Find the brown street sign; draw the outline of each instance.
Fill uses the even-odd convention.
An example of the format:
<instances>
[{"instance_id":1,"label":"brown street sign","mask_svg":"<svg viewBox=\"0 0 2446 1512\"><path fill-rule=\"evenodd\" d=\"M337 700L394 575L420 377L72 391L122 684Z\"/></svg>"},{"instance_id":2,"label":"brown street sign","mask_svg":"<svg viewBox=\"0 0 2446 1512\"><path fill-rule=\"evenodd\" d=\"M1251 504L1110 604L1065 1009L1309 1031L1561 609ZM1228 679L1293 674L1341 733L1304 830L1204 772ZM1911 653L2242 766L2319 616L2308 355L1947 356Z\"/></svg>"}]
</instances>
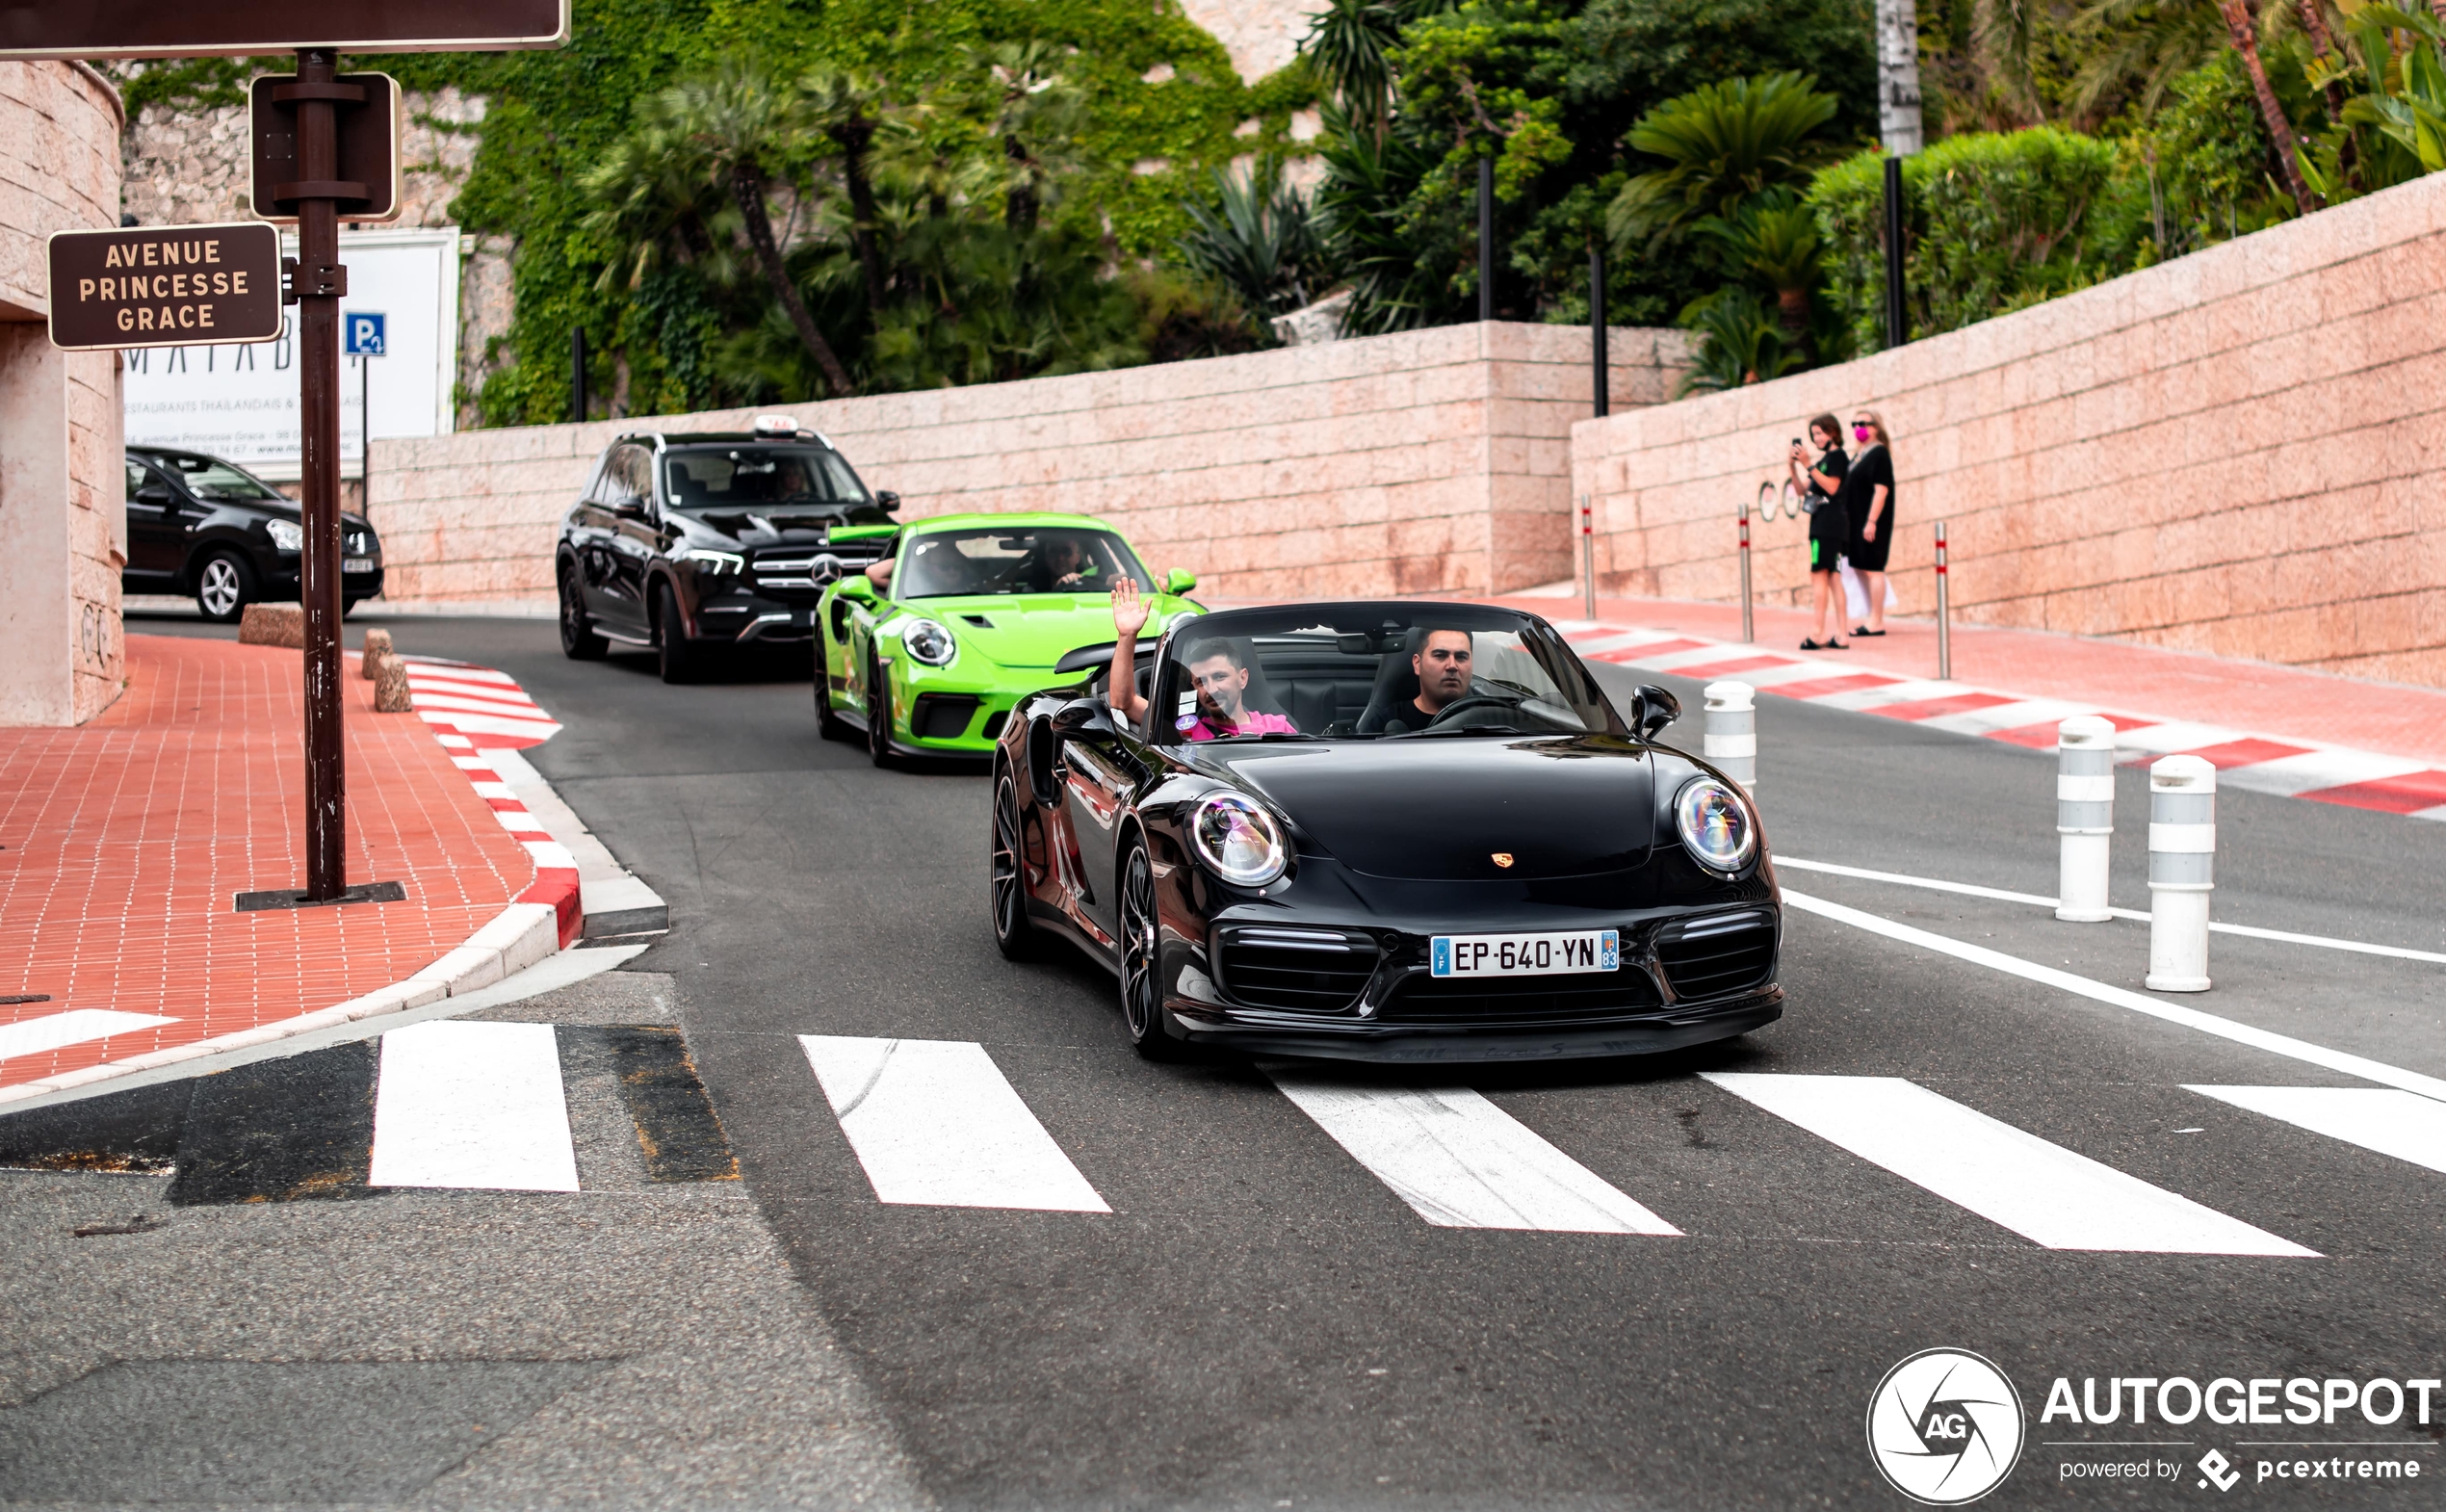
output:
<instances>
[{"instance_id":1,"label":"brown street sign","mask_svg":"<svg viewBox=\"0 0 2446 1512\"><path fill-rule=\"evenodd\" d=\"M282 329L280 233L269 223L245 222L53 233L48 244L50 332L53 345L69 351L245 343L273 339Z\"/></svg>"},{"instance_id":2,"label":"brown street sign","mask_svg":"<svg viewBox=\"0 0 2446 1512\"><path fill-rule=\"evenodd\" d=\"M151 0L0 0L0 58L96 59L263 54L324 46L349 52L408 52L557 47L569 37L569 0L192 0L184 4Z\"/></svg>"},{"instance_id":3,"label":"brown street sign","mask_svg":"<svg viewBox=\"0 0 2446 1512\"><path fill-rule=\"evenodd\" d=\"M252 146L251 208L266 221L294 224L299 198L333 197L339 220L351 222L395 221L402 212L400 143L403 91L388 74L338 73L330 84L301 85L297 74L261 74L251 81L249 92ZM312 99L331 100L338 146L337 181L306 183L298 159L299 106Z\"/></svg>"}]
</instances>

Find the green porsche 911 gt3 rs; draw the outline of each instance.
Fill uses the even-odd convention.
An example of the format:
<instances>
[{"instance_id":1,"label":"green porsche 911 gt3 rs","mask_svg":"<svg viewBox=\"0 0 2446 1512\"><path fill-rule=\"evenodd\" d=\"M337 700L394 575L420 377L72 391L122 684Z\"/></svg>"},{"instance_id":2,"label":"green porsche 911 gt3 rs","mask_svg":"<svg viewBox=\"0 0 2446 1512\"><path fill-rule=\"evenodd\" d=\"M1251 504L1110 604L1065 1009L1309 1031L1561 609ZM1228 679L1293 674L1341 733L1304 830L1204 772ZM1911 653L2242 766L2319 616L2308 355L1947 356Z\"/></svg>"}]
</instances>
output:
<instances>
[{"instance_id":1,"label":"green porsche 911 gt3 rs","mask_svg":"<svg viewBox=\"0 0 2446 1512\"><path fill-rule=\"evenodd\" d=\"M990 754L1011 708L1023 696L1066 680L1058 665L1067 653L1114 641L1109 587L1126 574L1147 594L1150 613L1142 642L1151 645L1166 626L1202 609L1183 595L1196 585L1191 574L1175 569L1158 585L1121 534L1091 517L1047 513L949 515L899 526L859 527L857 533L888 535L889 587L878 588L865 573L852 572L828 587L817 609L820 647L815 687L815 706L825 736L847 740L860 731L878 765L896 754Z\"/></svg>"}]
</instances>

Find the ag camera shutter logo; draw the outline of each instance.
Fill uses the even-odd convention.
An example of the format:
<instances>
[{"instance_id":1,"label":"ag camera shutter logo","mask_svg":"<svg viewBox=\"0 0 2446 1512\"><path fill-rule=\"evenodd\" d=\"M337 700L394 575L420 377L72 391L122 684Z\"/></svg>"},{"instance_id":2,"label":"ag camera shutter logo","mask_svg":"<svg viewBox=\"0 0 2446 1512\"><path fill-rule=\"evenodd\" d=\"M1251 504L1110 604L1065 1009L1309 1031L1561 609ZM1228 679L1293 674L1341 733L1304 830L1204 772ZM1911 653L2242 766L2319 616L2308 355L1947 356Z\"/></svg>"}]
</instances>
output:
<instances>
[{"instance_id":1,"label":"ag camera shutter logo","mask_svg":"<svg viewBox=\"0 0 2446 1512\"><path fill-rule=\"evenodd\" d=\"M1898 1492L1926 1505L1950 1506L1975 1501L2001 1484L2014 1469L2025 1440L2025 1415L2017 1394L1995 1365L1975 1353L1941 1348L1915 1353L1890 1369L1873 1393L1865 1425L1871 1455L1882 1474Z\"/></svg>"}]
</instances>

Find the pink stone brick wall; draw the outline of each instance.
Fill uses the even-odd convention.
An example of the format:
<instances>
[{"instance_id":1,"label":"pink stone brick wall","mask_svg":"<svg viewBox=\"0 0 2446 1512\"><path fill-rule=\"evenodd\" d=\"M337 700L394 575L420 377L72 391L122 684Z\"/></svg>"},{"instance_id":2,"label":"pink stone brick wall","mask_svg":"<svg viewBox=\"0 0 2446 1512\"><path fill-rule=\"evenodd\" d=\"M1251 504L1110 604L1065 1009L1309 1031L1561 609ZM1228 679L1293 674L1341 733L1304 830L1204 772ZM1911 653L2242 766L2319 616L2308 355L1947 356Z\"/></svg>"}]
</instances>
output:
<instances>
[{"instance_id":1,"label":"pink stone brick wall","mask_svg":"<svg viewBox=\"0 0 2446 1512\"><path fill-rule=\"evenodd\" d=\"M1451 327L1099 374L782 406L842 446L872 486L901 492L907 520L954 511L1062 510L1099 515L1126 531L1157 569L1189 567L1212 596L1497 591L1570 575L1569 426L1589 411L1588 333L1582 328L1497 324ZM385 541L386 596L410 603L550 597L557 524L610 438L638 429L744 429L754 411L482 431L374 444L373 517ZM1617 329L1608 340L1616 406L1661 402L1686 358L1680 332Z\"/></svg>"},{"instance_id":2,"label":"pink stone brick wall","mask_svg":"<svg viewBox=\"0 0 2446 1512\"><path fill-rule=\"evenodd\" d=\"M1878 407L1894 432L1899 523L1892 560L1905 613L1933 611L1932 521L1948 521L1954 613L1970 621L2111 638L2446 687L2446 174L2439 174L2063 299L1859 362L1574 427L1574 488L1597 496L1600 575L1609 591L1723 601L1737 597L1734 509L1765 481L1781 480L1783 450L1815 411ZM1805 524L1784 518L1756 527L1755 581L1761 595L1797 602L1806 588Z\"/></svg>"}]
</instances>

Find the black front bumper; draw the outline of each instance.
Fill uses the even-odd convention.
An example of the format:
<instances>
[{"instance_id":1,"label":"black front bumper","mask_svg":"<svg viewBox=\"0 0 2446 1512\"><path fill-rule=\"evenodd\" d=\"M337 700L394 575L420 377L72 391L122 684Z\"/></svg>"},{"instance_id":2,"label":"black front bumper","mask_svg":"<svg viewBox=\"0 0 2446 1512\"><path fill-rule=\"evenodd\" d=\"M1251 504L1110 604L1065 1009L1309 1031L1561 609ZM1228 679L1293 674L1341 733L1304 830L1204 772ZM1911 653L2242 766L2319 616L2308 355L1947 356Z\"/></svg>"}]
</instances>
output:
<instances>
[{"instance_id":1,"label":"black front bumper","mask_svg":"<svg viewBox=\"0 0 2446 1512\"><path fill-rule=\"evenodd\" d=\"M1783 993L1778 984L1728 1002L1681 1007L1656 1014L1601 1023L1539 1027L1494 1024L1451 1025L1286 1022L1288 1015L1261 1024L1244 1012L1226 1019L1172 1014L1187 1043L1252 1054L1388 1063L1427 1064L1609 1057L1654 1055L1738 1036L1782 1017Z\"/></svg>"}]
</instances>

